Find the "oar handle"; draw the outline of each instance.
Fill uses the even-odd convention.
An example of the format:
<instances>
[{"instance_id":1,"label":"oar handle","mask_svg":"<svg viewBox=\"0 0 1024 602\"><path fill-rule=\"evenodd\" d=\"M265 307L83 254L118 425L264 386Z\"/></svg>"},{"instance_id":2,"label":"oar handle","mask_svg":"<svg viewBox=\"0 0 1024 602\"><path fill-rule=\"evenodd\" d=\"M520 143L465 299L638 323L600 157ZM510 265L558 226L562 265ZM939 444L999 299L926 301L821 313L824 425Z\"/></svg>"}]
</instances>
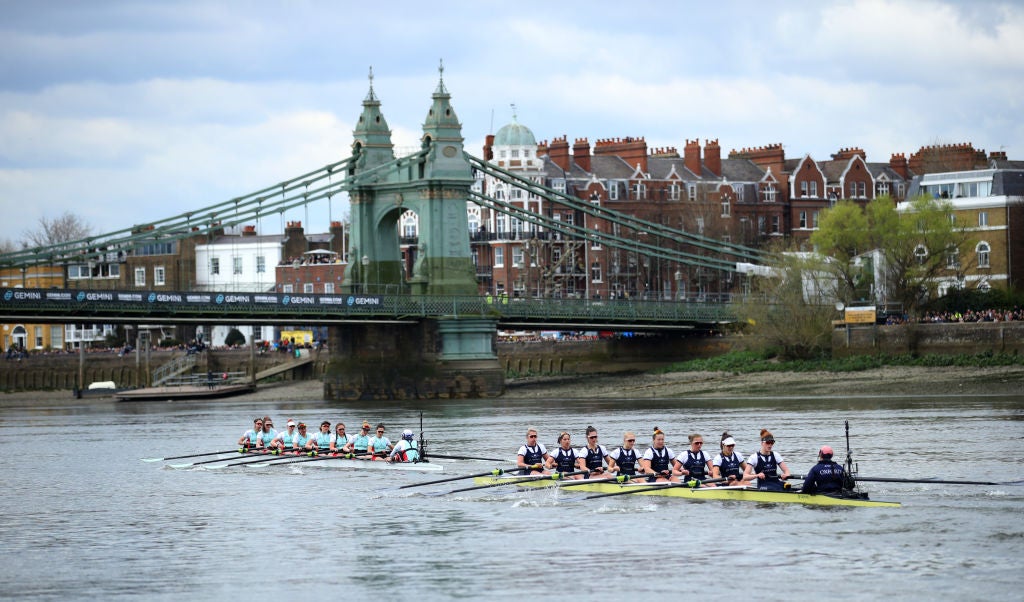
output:
<instances>
[{"instance_id":1,"label":"oar handle","mask_svg":"<svg viewBox=\"0 0 1024 602\"><path fill-rule=\"evenodd\" d=\"M516 472L522 468L517 466L509 468L497 468L486 472L447 478L419 483L409 484L398 487L398 489L412 488L466 479L487 476L500 476L507 473Z\"/></svg>"}]
</instances>

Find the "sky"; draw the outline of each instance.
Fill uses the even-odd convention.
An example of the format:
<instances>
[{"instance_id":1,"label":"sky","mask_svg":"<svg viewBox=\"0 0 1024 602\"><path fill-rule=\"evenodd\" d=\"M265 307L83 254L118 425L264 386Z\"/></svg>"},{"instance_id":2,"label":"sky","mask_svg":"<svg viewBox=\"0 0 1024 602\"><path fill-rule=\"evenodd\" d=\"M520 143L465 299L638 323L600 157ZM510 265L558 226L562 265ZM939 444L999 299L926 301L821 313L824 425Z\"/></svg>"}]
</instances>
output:
<instances>
[{"instance_id":1,"label":"sky","mask_svg":"<svg viewBox=\"0 0 1024 602\"><path fill-rule=\"evenodd\" d=\"M911 153L926 145L964 142L1024 160L1024 2L988 0L843 0L828 2L757 0L713 3L682 1L444 2L252 1L178 0L141 2L0 0L0 240L18 244L26 231L69 210L98 234L168 217L247 194L346 157L373 67L373 85L399 150L417 147L441 63L468 150L479 157L485 137L516 117L541 140L643 136L650 147L684 147L686 139L717 139L725 151L782 142L788 157L826 159L843 147L863 147L870 161L888 161L891 152ZM265 218L256 224L262 233L280 233L284 221L303 221L308 232L322 232L347 214L347 201Z\"/></svg>"}]
</instances>

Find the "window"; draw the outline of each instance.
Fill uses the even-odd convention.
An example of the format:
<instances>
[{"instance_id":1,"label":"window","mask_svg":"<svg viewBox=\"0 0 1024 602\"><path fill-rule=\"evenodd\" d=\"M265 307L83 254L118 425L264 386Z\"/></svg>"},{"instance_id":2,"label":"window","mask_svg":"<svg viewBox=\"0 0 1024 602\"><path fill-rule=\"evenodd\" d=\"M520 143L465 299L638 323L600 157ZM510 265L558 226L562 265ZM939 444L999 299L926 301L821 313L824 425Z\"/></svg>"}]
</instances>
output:
<instances>
[{"instance_id":1,"label":"window","mask_svg":"<svg viewBox=\"0 0 1024 602\"><path fill-rule=\"evenodd\" d=\"M636 182L633 187L634 199L637 200L646 200L646 186L641 182Z\"/></svg>"},{"instance_id":2,"label":"window","mask_svg":"<svg viewBox=\"0 0 1024 602\"><path fill-rule=\"evenodd\" d=\"M799 228L803 229L807 229L807 212L802 210L799 214Z\"/></svg>"},{"instance_id":3,"label":"window","mask_svg":"<svg viewBox=\"0 0 1024 602\"><path fill-rule=\"evenodd\" d=\"M890 187L889 182L885 181L880 181L877 186L877 196L884 196L889 195Z\"/></svg>"},{"instance_id":4,"label":"window","mask_svg":"<svg viewBox=\"0 0 1024 602\"><path fill-rule=\"evenodd\" d=\"M335 287L334 283L329 282L324 284L324 293L327 294L334 294L335 290Z\"/></svg>"},{"instance_id":5,"label":"window","mask_svg":"<svg viewBox=\"0 0 1024 602\"><path fill-rule=\"evenodd\" d=\"M977 262L979 268L990 268L990 245L986 242L981 242L976 246Z\"/></svg>"},{"instance_id":6,"label":"window","mask_svg":"<svg viewBox=\"0 0 1024 602\"><path fill-rule=\"evenodd\" d=\"M242 257L233 257L233 275L240 275L243 273L242 264Z\"/></svg>"},{"instance_id":7,"label":"window","mask_svg":"<svg viewBox=\"0 0 1024 602\"><path fill-rule=\"evenodd\" d=\"M850 182L849 185L849 191L848 198L855 198L857 195L857 183L855 182Z\"/></svg>"},{"instance_id":8,"label":"window","mask_svg":"<svg viewBox=\"0 0 1024 602\"><path fill-rule=\"evenodd\" d=\"M674 182L670 184L668 189L669 195L669 200L676 201L680 200L680 186Z\"/></svg>"},{"instance_id":9,"label":"window","mask_svg":"<svg viewBox=\"0 0 1024 602\"><path fill-rule=\"evenodd\" d=\"M702 235L704 232L704 218L702 217L697 217L696 220L697 233Z\"/></svg>"},{"instance_id":10,"label":"window","mask_svg":"<svg viewBox=\"0 0 1024 602\"><path fill-rule=\"evenodd\" d=\"M552 184L552 188L557 192L564 193L566 189L566 181L563 179L555 179Z\"/></svg>"},{"instance_id":11,"label":"window","mask_svg":"<svg viewBox=\"0 0 1024 602\"><path fill-rule=\"evenodd\" d=\"M512 261L514 267L522 267L524 260L524 249L520 246L513 247Z\"/></svg>"},{"instance_id":12,"label":"window","mask_svg":"<svg viewBox=\"0 0 1024 602\"><path fill-rule=\"evenodd\" d=\"M34 326L35 348L38 349L43 348L43 326Z\"/></svg>"},{"instance_id":13,"label":"window","mask_svg":"<svg viewBox=\"0 0 1024 602\"><path fill-rule=\"evenodd\" d=\"M696 201L697 197L697 185L694 183L688 183L687 186L688 201Z\"/></svg>"},{"instance_id":14,"label":"window","mask_svg":"<svg viewBox=\"0 0 1024 602\"><path fill-rule=\"evenodd\" d=\"M219 258L214 257L210 259L210 275L220 275L220 265Z\"/></svg>"},{"instance_id":15,"label":"window","mask_svg":"<svg viewBox=\"0 0 1024 602\"><path fill-rule=\"evenodd\" d=\"M513 149L509 152L511 153L510 157L514 159L519 158L519 150L517 149Z\"/></svg>"},{"instance_id":16,"label":"window","mask_svg":"<svg viewBox=\"0 0 1024 602\"><path fill-rule=\"evenodd\" d=\"M904 183L897 183L897 197L901 199L905 196L905 187Z\"/></svg>"},{"instance_id":17,"label":"window","mask_svg":"<svg viewBox=\"0 0 1024 602\"><path fill-rule=\"evenodd\" d=\"M959 258L959 251L956 247L949 249L946 253L946 265L947 269L953 270L958 269L960 265Z\"/></svg>"},{"instance_id":18,"label":"window","mask_svg":"<svg viewBox=\"0 0 1024 602\"><path fill-rule=\"evenodd\" d=\"M285 293L292 293L294 289L292 284L285 284L283 285L282 286L282 292Z\"/></svg>"},{"instance_id":19,"label":"window","mask_svg":"<svg viewBox=\"0 0 1024 602\"><path fill-rule=\"evenodd\" d=\"M500 247L494 247L494 267L504 267L504 248Z\"/></svg>"},{"instance_id":20,"label":"window","mask_svg":"<svg viewBox=\"0 0 1024 602\"><path fill-rule=\"evenodd\" d=\"M762 190L763 196L763 201L766 203L772 203L776 202L777 190L773 184L769 184Z\"/></svg>"},{"instance_id":21,"label":"window","mask_svg":"<svg viewBox=\"0 0 1024 602\"><path fill-rule=\"evenodd\" d=\"M813 197L817 197L818 195L818 188L817 181L811 181L810 184L810 196Z\"/></svg>"},{"instance_id":22,"label":"window","mask_svg":"<svg viewBox=\"0 0 1024 602\"><path fill-rule=\"evenodd\" d=\"M154 285L158 286L162 286L166 285L166 281L165 266L155 266L154 269Z\"/></svg>"},{"instance_id":23,"label":"window","mask_svg":"<svg viewBox=\"0 0 1024 602\"><path fill-rule=\"evenodd\" d=\"M979 227L988 227L988 216L987 211L980 211L978 215L978 223Z\"/></svg>"},{"instance_id":24,"label":"window","mask_svg":"<svg viewBox=\"0 0 1024 602\"><path fill-rule=\"evenodd\" d=\"M927 249L923 246L919 246L915 248L914 254L917 261L919 265L923 265L927 259L928 255Z\"/></svg>"},{"instance_id":25,"label":"window","mask_svg":"<svg viewBox=\"0 0 1024 602\"><path fill-rule=\"evenodd\" d=\"M819 225L819 212L816 210L812 212L812 223L811 227L814 229L818 229Z\"/></svg>"},{"instance_id":26,"label":"window","mask_svg":"<svg viewBox=\"0 0 1024 602\"><path fill-rule=\"evenodd\" d=\"M808 195L808 182L806 181L801 181L800 184L800 189L801 197L807 197Z\"/></svg>"},{"instance_id":27,"label":"window","mask_svg":"<svg viewBox=\"0 0 1024 602\"><path fill-rule=\"evenodd\" d=\"M730 217L731 213L731 208L730 203L728 197L727 197L722 200L721 205L721 217Z\"/></svg>"},{"instance_id":28,"label":"window","mask_svg":"<svg viewBox=\"0 0 1024 602\"><path fill-rule=\"evenodd\" d=\"M312 283L304 283L303 286L303 292L307 294L310 294L314 292L314 284Z\"/></svg>"},{"instance_id":29,"label":"window","mask_svg":"<svg viewBox=\"0 0 1024 602\"><path fill-rule=\"evenodd\" d=\"M735 198L738 203L743 203L745 198L744 191L747 187L743 185L734 185L735 194Z\"/></svg>"},{"instance_id":30,"label":"window","mask_svg":"<svg viewBox=\"0 0 1024 602\"><path fill-rule=\"evenodd\" d=\"M146 285L146 273L145 268L135 268L134 273L134 277L135 285L140 287Z\"/></svg>"},{"instance_id":31,"label":"window","mask_svg":"<svg viewBox=\"0 0 1024 602\"><path fill-rule=\"evenodd\" d=\"M256 261L256 269L257 273L266 273L266 263L265 256L261 256L257 256Z\"/></svg>"},{"instance_id":32,"label":"window","mask_svg":"<svg viewBox=\"0 0 1024 602\"><path fill-rule=\"evenodd\" d=\"M64 331L63 326L59 325L50 326L50 347L53 349L61 349L64 345Z\"/></svg>"},{"instance_id":33,"label":"window","mask_svg":"<svg viewBox=\"0 0 1024 602\"><path fill-rule=\"evenodd\" d=\"M857 182L858 192L858 198L866 198L866 182Z\"/></svg>"},{"instance_id":34,"label":"window","mask_svg":"<svg viewBox=\"0 0 1024 602\"><path fill-rule=\"evenodd\" d=\"M781 232L780 223L780 217L777 215L772 215L771 218L771 232L777 234Z\"/></svg>"},{"instance_id":35,"label":"window","mask_svg":"<svg viewBox=\"0 0 1024 602\"><path fill-rule=\"evenodd\" d=\"M617 184L613 181L609 180L608 183L608 188L609 200L618 200L618 188Z\"/></svg>"},{"instance_id":36,"label":"window","mask_svg":"<svg viewBox=\"0 0 1024 602\"><path fill-rule=\"evenodd\" d=\"M602 273L601 266L599 262L593 262L591 266L591 278L592 282L602 282Z\"/></svg>"},{"instance_id":37,"label":"window","mask_svg":"<svg viewBox=\"0 0 1024 602\"><path fill-rule=\"evenodd\" d=\"M68 265L68 279L84 279L90 277L90 270L88 265L83 264L81 265Z\"/></svg>"}]
</instances>

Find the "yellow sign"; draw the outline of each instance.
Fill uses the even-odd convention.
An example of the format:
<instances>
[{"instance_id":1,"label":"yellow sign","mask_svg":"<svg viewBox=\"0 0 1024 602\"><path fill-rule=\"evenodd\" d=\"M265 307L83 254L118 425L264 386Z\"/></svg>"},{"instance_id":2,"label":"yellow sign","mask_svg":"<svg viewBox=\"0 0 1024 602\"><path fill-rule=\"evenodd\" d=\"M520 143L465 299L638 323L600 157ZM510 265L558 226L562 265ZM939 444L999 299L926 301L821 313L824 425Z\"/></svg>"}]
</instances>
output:
<instances>
[{"instance_id":1,"label":"yellow sign","mask_svg":"<svg viewBox=\"0 0 1024 602\"><path fill-rule=\"evenodd\" d=\"M291 341L293 338L295 343L299 345L312 343L313 334L312 331L305 331L294 330L290 331L281 331L281 340Z\"/></svg>"},{"instance_id":2,"label":"yellow sign","mask_svg":"<svg viewBox=\"0 0 1024 602\"><path fill-rule=\"evenodd\" d=\"M876 321L876 308L873 306L864 307L846 308L845 313L845 322L848 324L874 324Z\"/></svg>"}]
</instances>

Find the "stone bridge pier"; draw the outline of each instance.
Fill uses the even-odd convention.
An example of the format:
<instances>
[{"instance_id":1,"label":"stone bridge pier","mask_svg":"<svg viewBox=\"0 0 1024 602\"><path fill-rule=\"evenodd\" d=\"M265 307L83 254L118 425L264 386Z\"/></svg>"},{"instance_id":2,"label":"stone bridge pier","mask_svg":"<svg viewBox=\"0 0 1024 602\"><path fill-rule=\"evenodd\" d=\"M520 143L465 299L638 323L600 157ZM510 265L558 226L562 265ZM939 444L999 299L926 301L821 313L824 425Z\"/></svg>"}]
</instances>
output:
<instances>
[{"instance_id":1,"label":"stone bridge pier","mask_svg":"<svg viewBox=\"0 0 1024 602\"><path fill-rule=\"evenodd\" d=\"M496 330L494 321L483 319L431 319L408 324L350 324L329 328L329 342L332 358L324 376L324 399L341 401L452 398L487 398L502 395L504 388L504 373L496 355Z\"/></svg>"}]
</instances>

